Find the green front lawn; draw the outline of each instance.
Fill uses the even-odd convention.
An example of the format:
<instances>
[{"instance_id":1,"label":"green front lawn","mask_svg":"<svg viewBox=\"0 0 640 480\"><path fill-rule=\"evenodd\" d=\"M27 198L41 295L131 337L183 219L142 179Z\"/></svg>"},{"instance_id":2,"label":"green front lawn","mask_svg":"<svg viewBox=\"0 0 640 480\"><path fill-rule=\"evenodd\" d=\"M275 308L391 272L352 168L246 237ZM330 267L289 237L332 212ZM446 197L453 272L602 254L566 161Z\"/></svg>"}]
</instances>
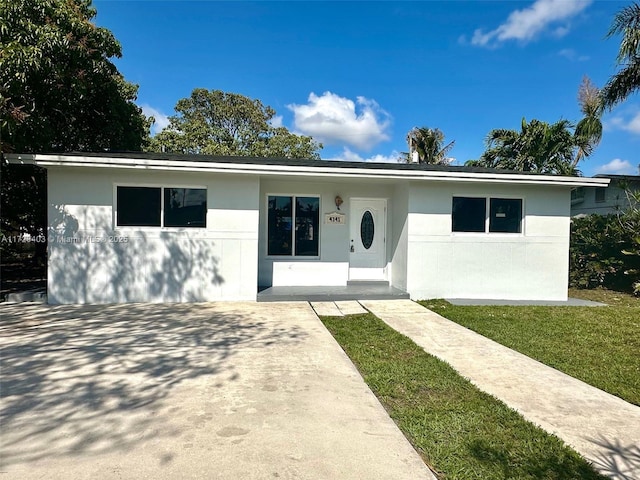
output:
<instances>
[{"instance_id":1,"label":"green front lawn","mask_svg":"<svg viewBox=\"0 0 640 480\"><path fill-rule=\"evenodd\" d=\"M586 291L570 291L571 296L610 303L608 307L553 307L531 306L454 306L443 300L421 301L422 305L453 321L537 360L636 405L640 405L640 300L629 295L604 290Z\"/></svg>"},{"instance_id":2,"label":"green front lawn","mask_svg":"<svg viewBox=\"0 0 640 480\"><path fill-rule=\"evenodd\" d=\"M408 338L396 332L371 313L356 316L338 317L322 317L323 322L358 368L366 382L416 449L441 479L603 479L575 452L563 444L560 440L528 422L497 399L480 391L468 381L460 376L446 363L428 354Z\"/></svg>"}]
</instances>

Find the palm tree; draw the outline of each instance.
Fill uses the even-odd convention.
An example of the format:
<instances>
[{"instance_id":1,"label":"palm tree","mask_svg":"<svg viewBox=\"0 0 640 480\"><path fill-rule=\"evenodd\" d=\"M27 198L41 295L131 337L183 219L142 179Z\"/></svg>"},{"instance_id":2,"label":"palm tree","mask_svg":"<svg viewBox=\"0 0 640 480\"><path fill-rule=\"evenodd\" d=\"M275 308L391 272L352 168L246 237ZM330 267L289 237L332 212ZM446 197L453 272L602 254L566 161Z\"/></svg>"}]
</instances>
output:
<instances>
[{"instance_id":1,"label":"palm tree","mask_svg":"<svg viewBox=\"0 0 640 480\"><path fill-rule=\"evenodd\" d=\"M426 127L415 128L411 130L406 137L409 145L409 153L404 154L405 159L408 163L412 161L412 156L416 151L419 163L447 165L451 162L447 155L454 145L455 141L452 141L446 145L444 145L445 136L442 131L437 128L433 129Z\"/></svg>"},{"instance_id":2,"label":"palm tree","mask_svg":"<svg viewBox=\"0 0 640 480\"><path fill-rule=\"evenodd\" d=\"M578 101L581 110L584 116L576 125L574 134L577 149L574 162L575 167L581 160L590 155L601 140L603 129L601 118L603 111L600 95L600 91L591 81L587 76L584 76L578 92Z\"/></svg>"},{"instance_id":3,"label":"palm tree","mask_svg":"<svg viewBox=\"0 0 640 480\"><path fill-rule=\"evenodd\" d=\"M479 160L468 161L465 165L549 174L574 175L578 174L574 160L574 152L576 145L571 123L566 120L561 120L551 125L545 122L533 119L530 123L523 118L520 131L503 129L495 129L490 132L486 140L487 148Z\"/></svg>"},{"instance_id":4,"label":"palm tree","mask_svg":"<svg viewBox=\"0 0 640 480\"><path fill-rule=\"evenodd\" d=\"M623 101L630 95L640 89L640 3L635 2L619 11L615 16L607 35L608 38L618 34L623 34L616 64L624 67L610 79L603 89L601 95L603 106L610 109L617 104Z\"/></svg>"}]
</instances>

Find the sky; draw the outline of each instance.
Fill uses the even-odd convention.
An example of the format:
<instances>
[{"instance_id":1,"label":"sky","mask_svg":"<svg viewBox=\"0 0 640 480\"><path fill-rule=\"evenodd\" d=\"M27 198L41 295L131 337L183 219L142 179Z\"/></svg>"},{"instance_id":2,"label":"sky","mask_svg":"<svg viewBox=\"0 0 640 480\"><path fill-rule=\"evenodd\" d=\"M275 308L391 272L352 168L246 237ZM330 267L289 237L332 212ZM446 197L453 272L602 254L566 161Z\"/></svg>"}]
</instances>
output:
<instances>
[{"instance_id":1,"label":"sky","mask_svg":"<svg viewBox=\"0 0 640 480\"><path fill-rule=\"evenodd\" d=\"M616 60L621 38L605 38L615 13L632 1L587 0L348 2L315 1L249 2L121 0L93 0L98 13L95 23L112 31L122 46L123 56L114 63L127 80L139 85L137 102L144 112L157 118L152 133L165 127L177 101L190 95L194 87L242 94L275 108L277 115L272 122L322 142L321 158L329 160L394 161L407 150L406 135L414 127L439 128L454 145L449 154L456 165L481 156L485 149L485 138L492 128L519 129L523 118L554 122L564 118L576 123L581 117L576 93L585 74L600 88L617 70ZM640 174L640 94L635 94L603 117L604 137L595 152L578 166L584 174Z\"/></svg>"}]
</instances>

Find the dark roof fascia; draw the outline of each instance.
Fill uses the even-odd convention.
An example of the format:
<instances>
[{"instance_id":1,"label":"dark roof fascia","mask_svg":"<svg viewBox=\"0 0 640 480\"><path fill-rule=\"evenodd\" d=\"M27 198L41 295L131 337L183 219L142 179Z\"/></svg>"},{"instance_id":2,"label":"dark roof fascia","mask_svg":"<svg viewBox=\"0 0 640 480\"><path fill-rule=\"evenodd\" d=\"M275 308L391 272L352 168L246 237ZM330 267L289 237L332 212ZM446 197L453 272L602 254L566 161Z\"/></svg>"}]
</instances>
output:
<instances>
[{"instance_id":1,"label":"dark roof fascia","mask_svg":"<svg viewBox=\"0 0 640 480\"><path fill-rule=\"evenodd\" d=\"M506 174L541 176L552 176L554 175L490 168L461 166L421 164L411 163L355 162L351 161L279 158L204 155L137 152L69 152L62 155L67 156L85 156L110 158L199 162L208 163L225 163L243 165L257 165L266 166L270 165L287 166L345 168L357 168L374 170L379 169L389 170L410 171L456 172L473 173Z\"/></svg>"},{"instance_id":2,"label":"dark roof fascia","mask_svg":"<svg viewBox=\"0 0 640 480\"><path fill-rule=\"evenodd\" d=\"M608 178L612 180L624 180L634 182L640 182L640 175L627 175L607 174L597 174L593 177L598 178Z\"/></svg>"}]
</instances>

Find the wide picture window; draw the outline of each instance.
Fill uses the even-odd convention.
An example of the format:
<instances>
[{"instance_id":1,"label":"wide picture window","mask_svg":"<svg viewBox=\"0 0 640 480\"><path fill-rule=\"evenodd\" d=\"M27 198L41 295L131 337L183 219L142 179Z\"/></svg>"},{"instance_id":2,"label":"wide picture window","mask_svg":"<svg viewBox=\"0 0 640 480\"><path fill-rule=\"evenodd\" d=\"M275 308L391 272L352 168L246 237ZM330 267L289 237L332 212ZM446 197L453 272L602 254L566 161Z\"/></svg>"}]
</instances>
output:
<instances>
[{"instance_id":1,"label":"wide picture window","mask_svg":"<svg viewBox=\"0 0 640 480\"><path fill-rule=\"evenodd\" d=\"M522 233L522 199L490 198L488 202L485 197L453 197L452 210L452 232L468 232L483 233L487 232L492 233Z\"/></svg>"},{"instance_id":2,"label":"wide picture window","mask_svg":"<svg viewBox=\"0 0 640 480\"><path fill-rule=\"evenodd\" d=\"M133 186L117 186L117 209L116 222L117 226L151 227L163 227L202 228L206 227L206 215L207 209L206 200L207 194L206 189L200 188L141 187Z\"/></svg>"},{"instance_id":3,"label":"wide picture window","mask_svg":"<svg viewBox=\"0 0 640 480\"><path fill-rule=\"evenodd\" d=\"M319 256L319 197L273 196L268 196L268 255L275 256Z\"/></svg>"}]
</instances>

